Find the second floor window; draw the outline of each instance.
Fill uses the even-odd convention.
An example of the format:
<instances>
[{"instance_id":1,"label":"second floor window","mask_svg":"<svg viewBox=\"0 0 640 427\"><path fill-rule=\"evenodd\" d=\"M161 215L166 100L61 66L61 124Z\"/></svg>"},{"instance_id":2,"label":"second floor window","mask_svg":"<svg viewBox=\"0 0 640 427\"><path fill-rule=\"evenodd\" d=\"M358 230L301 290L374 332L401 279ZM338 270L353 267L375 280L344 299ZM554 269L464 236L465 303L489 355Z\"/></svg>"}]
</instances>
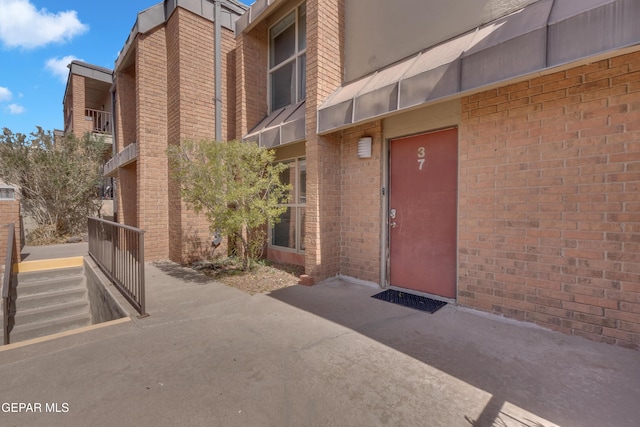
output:
<instances>
[{"instance_id":1,"label":"second floor window","mask_svg":"<svg viewBox=\"0 0 640 427\"><path fill-rule=\"evenodd\" d=\"M306 5L302 3L270 29L269 36L269 82L270 104L271 111L302 101L306 96Z\"/></svg>"}]
</instances>

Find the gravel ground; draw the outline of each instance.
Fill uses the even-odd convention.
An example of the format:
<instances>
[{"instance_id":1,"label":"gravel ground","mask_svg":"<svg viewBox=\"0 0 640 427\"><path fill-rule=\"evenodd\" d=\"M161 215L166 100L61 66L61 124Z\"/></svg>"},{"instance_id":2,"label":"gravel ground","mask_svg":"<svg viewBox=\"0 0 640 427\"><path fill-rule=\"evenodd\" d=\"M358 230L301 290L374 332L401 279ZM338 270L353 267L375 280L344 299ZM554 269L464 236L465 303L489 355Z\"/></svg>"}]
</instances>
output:
<instances>
[{"instance_id":1,"label":"gravel ground","mask_svg":"<svg viewBox=\"0 0 640 427\"><path fill-rule=\"evenodd\" d=\"M258 293L267 293L279 289L298 284L300 275L305 273L303 267L268 263L259 263L249 272L242 271L239 265L233 259L228 259L221 263L207 263L194 265L194 269L199 270L228 286L234 287L252 295Z\"/></svg>"}]
</instances>

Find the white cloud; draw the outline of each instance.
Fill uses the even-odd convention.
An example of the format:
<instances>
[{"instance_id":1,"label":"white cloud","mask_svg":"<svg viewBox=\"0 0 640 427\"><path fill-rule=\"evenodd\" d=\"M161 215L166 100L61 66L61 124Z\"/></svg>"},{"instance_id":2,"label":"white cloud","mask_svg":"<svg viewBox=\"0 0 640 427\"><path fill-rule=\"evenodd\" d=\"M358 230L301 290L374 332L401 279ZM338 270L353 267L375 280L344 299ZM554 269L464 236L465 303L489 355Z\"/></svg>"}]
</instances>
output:
<instances>
[{"instance_id":1,"label":"white cloud","mask_svg":"<svg viewBox=\"0 0 640 427\"><path fill-rule=\"evenodd\" d=\"M11 91L7 88L3 87L0 86L0 102L4 102L9 101L12 99L12 95Z\"/></svg>"},{"instance_id":2,"label":"white cloud","mask_svg":"<svg viewBox=\"0 0 640 427\"><path fill-rule=\"evenodd\" d=\"M9 104L6 109L8 110L10 114L16 115L21 114L25 112L25 108L22 106L15 104Z\"/></svg>"},{"instance_id":3,"label":"white cloud","mask_svg":"<svg viewBox=\"0 0 640 427\"><path fill-rule=\"evenodd\" d=\"M80 22L77 17L77 12L73 10L55 13L48 12L45 8L39 10L28 0L0 0L0 41L6 46L10 48L20 47L30 49L46 45L53 42L65 42L88 30L88 26Z\"/></svg>"},{"instance_id":4,"label":"white cloud","mask_svg":"<svg viewBox=\"0 0 640 427\"><path fill-rule=\"evenodd\" d=\"M68 76L69 71L68 66L71 62L78 59L75 56L69 55L62 58L52 58L46 61L46 69L50 71L53 75L57 77L64 83L66 83Z\"/></svg>"}]
</instances>

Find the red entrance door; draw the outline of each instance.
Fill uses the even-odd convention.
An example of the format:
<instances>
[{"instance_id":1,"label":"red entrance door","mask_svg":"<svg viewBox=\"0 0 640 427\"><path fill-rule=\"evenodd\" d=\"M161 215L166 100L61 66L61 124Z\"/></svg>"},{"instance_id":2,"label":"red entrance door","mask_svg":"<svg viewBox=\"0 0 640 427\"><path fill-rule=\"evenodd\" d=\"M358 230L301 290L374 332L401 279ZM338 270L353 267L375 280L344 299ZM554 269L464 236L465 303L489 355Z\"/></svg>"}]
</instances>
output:
<instances>
[{"instance_id":1,"label":"red entrance door","mask_svg":"<svg viewBox=\"0 0 640 427\"><path fill-rule=\"evenodd\" d=\"M389 228L390 285L455 299L456 288L457 171L458 167L457 130L451 129L432 133L392 140L390 144L390 197Z\"/></svg>"}]
</instances>

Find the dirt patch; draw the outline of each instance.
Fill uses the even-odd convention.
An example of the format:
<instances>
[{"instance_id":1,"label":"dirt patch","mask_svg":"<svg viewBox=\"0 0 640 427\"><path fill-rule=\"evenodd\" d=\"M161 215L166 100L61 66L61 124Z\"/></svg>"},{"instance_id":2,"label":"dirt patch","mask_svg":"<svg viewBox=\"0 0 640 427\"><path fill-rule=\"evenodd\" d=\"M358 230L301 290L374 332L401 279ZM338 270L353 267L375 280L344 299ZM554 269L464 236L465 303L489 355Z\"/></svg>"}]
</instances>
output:
<instances>
[{"instance_id":1,"label":"dirt patch","mask_svg":"<svg viewBox=\"0 0 640 427\"><path fill-rule=\"evenodd\" d=\"M240 263L236 259L230 258L222 261L196 263L192 267L228 286L236 288L252 295L259 293L266 293L298 284L301 275L304 274L304 267L278 264L262 261L254 265L251 271L246 272L242 270Z\"/></svg>"}]
</instances>

